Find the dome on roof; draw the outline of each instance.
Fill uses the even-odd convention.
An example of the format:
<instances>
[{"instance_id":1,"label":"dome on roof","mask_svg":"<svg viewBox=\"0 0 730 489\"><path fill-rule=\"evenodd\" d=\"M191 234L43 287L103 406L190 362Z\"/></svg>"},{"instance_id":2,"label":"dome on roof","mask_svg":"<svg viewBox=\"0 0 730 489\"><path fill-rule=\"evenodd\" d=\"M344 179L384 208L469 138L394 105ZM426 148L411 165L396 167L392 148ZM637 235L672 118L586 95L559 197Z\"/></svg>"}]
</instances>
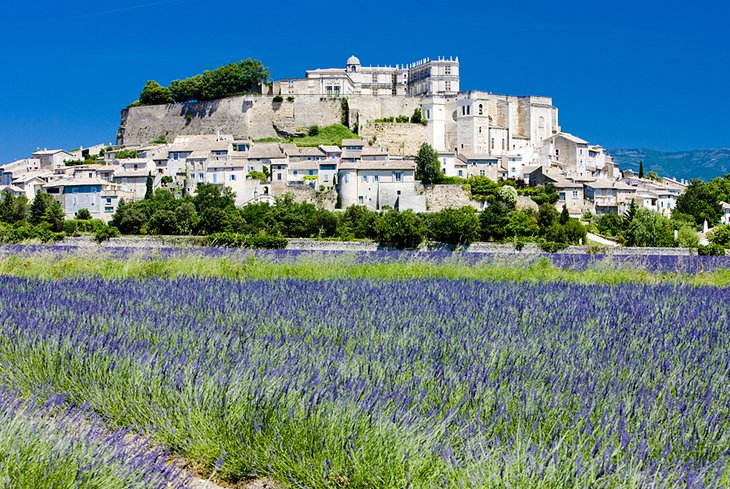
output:
<instances>
[{"instance_id":1,"label":"dome on roof","mask_svg":"<svg viewBox=\"0 0 730 489\"><path fill-rule=\"evenodd\" d=\"M347 66L354 65L359 65L361 64L359 59L355 56L354 55L350 57L349 57L347 61Z\"/></svg>"}]
</instances>

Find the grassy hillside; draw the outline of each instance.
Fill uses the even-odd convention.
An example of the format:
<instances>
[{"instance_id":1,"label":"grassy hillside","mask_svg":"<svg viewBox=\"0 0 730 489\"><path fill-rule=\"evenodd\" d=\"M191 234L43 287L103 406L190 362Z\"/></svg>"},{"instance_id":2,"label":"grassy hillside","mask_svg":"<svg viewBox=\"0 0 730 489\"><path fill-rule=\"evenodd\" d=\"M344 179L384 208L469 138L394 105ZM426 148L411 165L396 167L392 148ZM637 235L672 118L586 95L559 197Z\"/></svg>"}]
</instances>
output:
<instances>
[{"instance_id":1,"label":"grassy hillside","mask_svg":"<svg viewBox=\"0 0 730 489\"><path fill-rule=\"evenodd\" d=\"M342 139L357 139L360 137L351 131L346 127L340 124L336 124L320 128L318 134L310 136L296 137L287 139L271 138L258 139L256 142L272 142L293 143L298 146L307 147L315 147L321 145L332 145L341 146Z\"/></svg>"}]
</instances>

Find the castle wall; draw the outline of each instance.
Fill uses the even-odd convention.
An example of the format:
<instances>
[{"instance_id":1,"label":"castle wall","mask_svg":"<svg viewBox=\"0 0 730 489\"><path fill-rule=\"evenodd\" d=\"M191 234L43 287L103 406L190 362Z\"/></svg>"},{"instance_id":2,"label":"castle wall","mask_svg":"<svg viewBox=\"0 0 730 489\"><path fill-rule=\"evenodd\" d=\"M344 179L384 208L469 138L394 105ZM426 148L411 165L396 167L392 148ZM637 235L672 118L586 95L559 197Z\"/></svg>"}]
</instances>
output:
<instances>
[{"instance_id":1,"label":"castle wall","mask_svg":"<svg viewBox=\"0 0 730 489\"><path fill-rule=\"evenodd\" d=\"M374 146L387 148L388 152L391 156L415 156L422 144L429 141L428 127L421 124L401 123L370 123L361 125L359 134Z\"/></svg>"},{"instance_id":2,"label":"castle wall","mask_svg":"<svg viewBox=\"0 0 730 489\"><path fill-rule=\"evenodd\" d=\"M117 138L118 144L129 145L145 144L165 134L169 140L179 135L208 134L231 134L240 139L257 139L304 132L311 125L325 126L341 122L341 99L310 95L285 96L281 102L274 102L273 97L268 95L246 95L204 102L133 107L123 110ZM348 97L351 126L359 119L364 121L400 115L412 115L413 111L421 106L421 97L380 97L359 95Z\"/></svg>"}]
</instances>

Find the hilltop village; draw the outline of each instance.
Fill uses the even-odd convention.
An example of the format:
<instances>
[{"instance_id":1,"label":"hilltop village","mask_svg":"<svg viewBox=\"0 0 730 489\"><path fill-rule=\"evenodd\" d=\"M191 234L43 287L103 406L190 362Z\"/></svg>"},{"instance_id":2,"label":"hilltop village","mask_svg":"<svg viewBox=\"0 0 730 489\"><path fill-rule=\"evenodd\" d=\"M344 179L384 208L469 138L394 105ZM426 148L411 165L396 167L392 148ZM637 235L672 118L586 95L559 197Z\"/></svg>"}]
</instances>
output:
<instances>
[{"instance_id":1,"label":"hilltop village","mask_svg":"<svg viewBox=\"0 0 730 489\"><path fill-rule=\"evenodd\" d=\"M0 167L0 190L32 199L42 190L57 198L69 218L85 208L95 217L108 223L120 202L143 199L150 178L154 188L166 188L180 195L191 195L201 182L232 188L239 206L254 202L274 202L276 197L290 193L297 201L308 201L329 209L361 205L373 210L391 209L427 212L468 205L481 209L486 203L474 200L459 180L481 175L495 181L508 178L530 186L553 185L560 197L555 207L566 208L572 217L625 212L631 203L668 216L688 183L665 177L642 178L628 170L622 173L605 149L561 129L557 109L549 97L500 95L478 91L459 92L459 58L427 59L396 67L366 67L353 55L342 68L309 70L304 78L261 84L261 93L204 103L129 108L124 111L117 145L98 145L74 150L44 149ZM414 156L425 142L433 148L446 184L423 185L418 179ZM319 132L318 124L344 123L359 136L341 139L341 144L297 145L300 136ZM238 120L225 113L225 104L238 106Z\"/></svg>"}]
</instances>

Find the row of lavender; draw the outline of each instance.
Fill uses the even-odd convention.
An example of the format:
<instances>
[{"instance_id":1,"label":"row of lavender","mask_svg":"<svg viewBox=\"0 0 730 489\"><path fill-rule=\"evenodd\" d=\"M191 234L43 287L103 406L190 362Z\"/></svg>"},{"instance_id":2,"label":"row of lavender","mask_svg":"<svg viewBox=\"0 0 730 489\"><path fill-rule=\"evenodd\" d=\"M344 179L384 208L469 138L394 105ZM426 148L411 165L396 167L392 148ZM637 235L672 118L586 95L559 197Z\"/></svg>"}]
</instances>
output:
<instances>
[{"instance_id":1,"label":"row of lavender","mask_svg":"<svg viewBox=\"0 0 730 489\"><path fill-rule=\"evenodd\" d=\"M169 462L167 451L152 445L147 440L128 430L109 431L103 421L85 406L70 405L65 395L40 396L24 399L10 387L4 385L0 390L0 486L10 488L36 488L95 487L109 489L167 489L188 487L191 478Z\"/></svg>"},{"instance_id":2,"label":"row of lavender","mask_svg":"<svg viewBox=\"0 0 730 489\"><path fill-rule=\"evenodd\" d=\"M3 277L0 281L0 370L6 381L30 390L41 386L89 405L118 427L133 427L150 433L175 451L237 480L264 473L297 487L665 487L727 487L730 483L730 318L728 289L673 285L628 285L526 284L467 281L417 280L406 283L358 280L321 282L285 280L239 282L220 279L131 280L107 281L90 278L50 281Z\"/></svg>"},{"instance_id":3,"label":"row of lavender","mask_svg":"<svg viewBox=\"0 0 730 489\"><path fill-rule=\"evenodd\" d=\"M561 254L511 253L431 251L356 251L250 250L219 248L158 248L145 250L135 247L111 247L93 250L93 257L124 260L132 258L141 259L159 259L180 258L188 256L199 257L243 259L254 258L275 263L302 260L346 259L358 264L377 263L411 263L418 262L436 264L478 265L488 264L528 265L547 258L557 268L581 271L589 269L636 269L654 273L664 273L693 274L730 269L730 256L645 255ZM74 255L89 256L89 250L71 246L17 245L0 245L0 257L17 256L21 257L42 254L63 257Z\"/></svg>"}]
</instances>

